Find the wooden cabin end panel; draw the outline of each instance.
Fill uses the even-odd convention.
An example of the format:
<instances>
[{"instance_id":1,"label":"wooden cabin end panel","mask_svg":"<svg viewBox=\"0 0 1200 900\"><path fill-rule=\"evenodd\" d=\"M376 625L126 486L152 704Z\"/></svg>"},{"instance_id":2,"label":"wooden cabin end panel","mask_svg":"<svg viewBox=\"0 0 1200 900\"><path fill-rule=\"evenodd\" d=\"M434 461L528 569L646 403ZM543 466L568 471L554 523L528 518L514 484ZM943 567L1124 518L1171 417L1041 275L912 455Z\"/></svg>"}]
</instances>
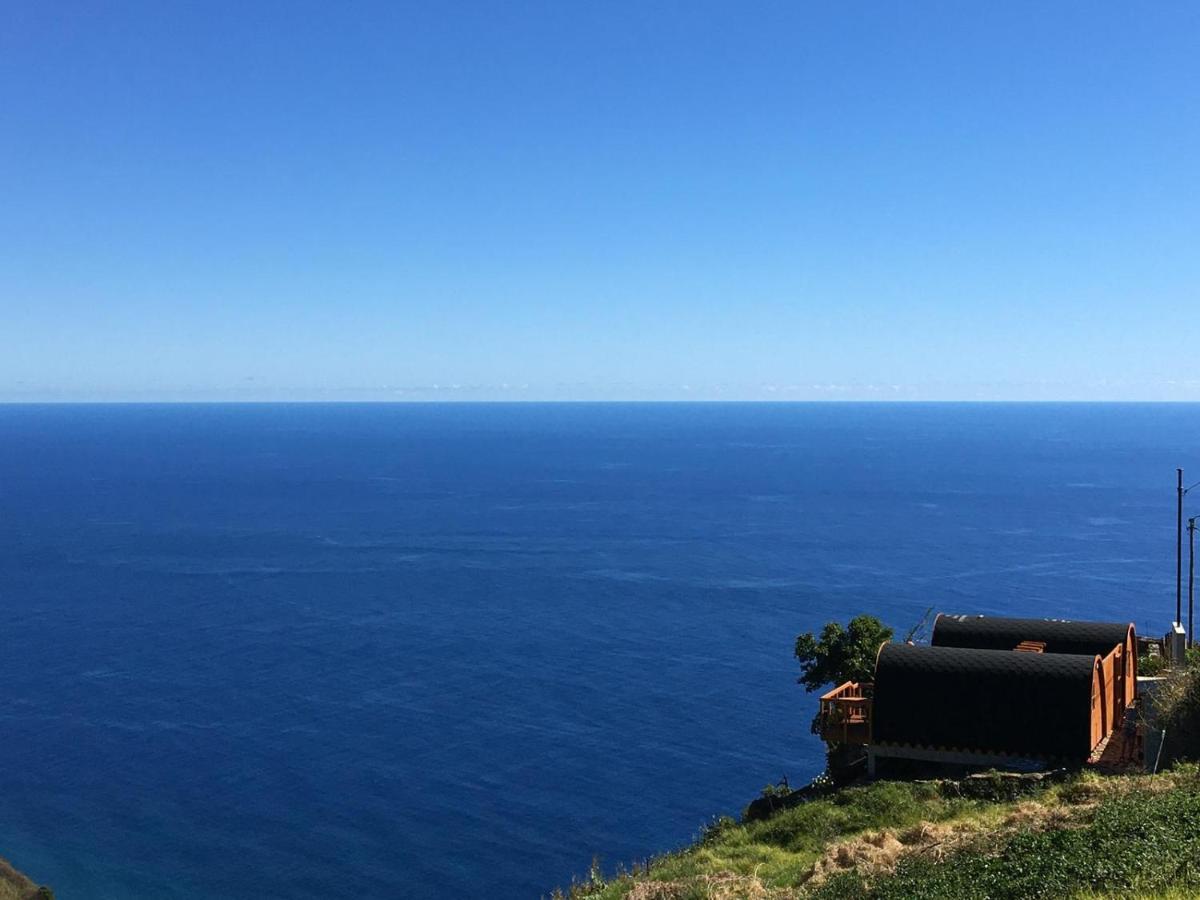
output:
<instances>
[{"instance_id":1,"label":"wooden cabin end panel","mask_svg":"<svg viewBox=\"0 0 1200 900\"><path fill-rule=\"evenodd\" d=\"M1124 654L1124 664L1126 676L1125 694L1126 706L1132 706L1136 697L1137 661L1137 641L1135 629L1131 624L1129 631Z\"/></svg>"},{"instance_id":2,"label":"wooden cabin end panel","mask_svg":"<svg viewBox=\"0 0 1200 900\"><path fill-rule=\"evenodd\" d=\"M1088 752L1095 748L1104 737L1104 711L1105 707L1102 684L1101 667L1097 665L1092 682L1090 729Z\"/></svg>"}]
</instances>

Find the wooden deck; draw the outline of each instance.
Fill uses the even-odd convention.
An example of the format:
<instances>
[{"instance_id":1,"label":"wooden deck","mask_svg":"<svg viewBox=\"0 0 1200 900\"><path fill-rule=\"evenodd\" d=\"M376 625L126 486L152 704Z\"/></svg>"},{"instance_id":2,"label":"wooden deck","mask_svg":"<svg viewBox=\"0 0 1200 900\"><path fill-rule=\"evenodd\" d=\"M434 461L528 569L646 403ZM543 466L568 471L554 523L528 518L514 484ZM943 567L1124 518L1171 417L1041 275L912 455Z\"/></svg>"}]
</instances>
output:
<instances>
[{"instance_id":1,"label":"wooden deck","mask_svg":"<svg viewBox=\"0 0 1200 900\"><path fill-rule=\"evenodd\" d=\"M872 684L849 681L821 696L819 710L813 729L825 742L835 744L870 744L871 737Z\"/></svg>"}]
</instances>

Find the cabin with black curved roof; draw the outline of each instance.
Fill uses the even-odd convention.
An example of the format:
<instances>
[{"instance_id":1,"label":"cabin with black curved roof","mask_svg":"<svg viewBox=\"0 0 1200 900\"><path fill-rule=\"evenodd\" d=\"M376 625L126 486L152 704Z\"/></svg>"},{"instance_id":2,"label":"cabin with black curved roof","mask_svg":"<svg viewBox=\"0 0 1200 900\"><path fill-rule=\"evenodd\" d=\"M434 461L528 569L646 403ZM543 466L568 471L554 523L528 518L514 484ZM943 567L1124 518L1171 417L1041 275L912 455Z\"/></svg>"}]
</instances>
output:
<instances>
[{"instance_id":1,"label":"cabin with black curved roof","mask_svg":"<svg viewBox=\"0 0 1200 900\"><path fill-rule=\"evenodd\" d=\"M1058 619L1029 619L972 615L950 615L942 613L936 617L930 642L933 646L985 649L1011 649L1024 642L1041 643L1043 653L1100 655L1105 662L1106 683L1123 695L1125 706L1131 706L1136 696L1137 638L1133 623L1075 621Z\"/></svg>"},{"instance_id":2,"label":"cabin with black curved roof","mask_svg":"<svg viewBox=\"0 0 1200 900\"><path fill-rule=\"evenodd\" d=\"M847 682L822 696L814 730L833 748L864 747L872 773L878 759L894 758L973 766L1026 766L1083 764L1127 724L1127 714L1136 701L1136 636L1133 624L1043 620L942 614L936 618L930 645L885 642L877 655L873 683Z\"/></svg>"}]
</instances>

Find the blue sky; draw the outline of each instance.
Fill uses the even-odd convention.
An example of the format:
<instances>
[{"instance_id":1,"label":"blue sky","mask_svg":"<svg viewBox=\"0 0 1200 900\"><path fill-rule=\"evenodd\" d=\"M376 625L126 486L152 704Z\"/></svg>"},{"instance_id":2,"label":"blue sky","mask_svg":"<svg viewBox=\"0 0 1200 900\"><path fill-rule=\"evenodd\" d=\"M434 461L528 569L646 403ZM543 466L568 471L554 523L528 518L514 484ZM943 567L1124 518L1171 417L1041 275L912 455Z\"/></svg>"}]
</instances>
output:
<instances>
[{"instance_id":1,"label":"blue sky","mask_svg":"<svg viewBox=\"0 0 1200 900\"><path fill-rule=\"evenodd\" d=\"M0 31L0 399L1200 399L1200 7L1193 3L558 3L6 3Z\"/></svg>"}]
</instances>

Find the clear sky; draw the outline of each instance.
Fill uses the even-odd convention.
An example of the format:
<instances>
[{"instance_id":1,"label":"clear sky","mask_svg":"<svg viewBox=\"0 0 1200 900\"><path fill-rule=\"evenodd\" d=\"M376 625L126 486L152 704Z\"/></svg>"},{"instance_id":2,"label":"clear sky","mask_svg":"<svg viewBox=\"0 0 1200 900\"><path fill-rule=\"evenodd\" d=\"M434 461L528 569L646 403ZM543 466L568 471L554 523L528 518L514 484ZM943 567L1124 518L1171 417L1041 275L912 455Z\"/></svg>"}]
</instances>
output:
<instances>
[{"instance_id":1,"label":"clear sky","mask_svg":"<svg viewBox=\"0 0 1200 900\"><path fill-rule=\"evenodd\" d=\"M86 3L9 0L0 19L0 399L1185 399L1200 400L1200 4L1178 3L599 2Z\"/></svg>"}]
</instances>

